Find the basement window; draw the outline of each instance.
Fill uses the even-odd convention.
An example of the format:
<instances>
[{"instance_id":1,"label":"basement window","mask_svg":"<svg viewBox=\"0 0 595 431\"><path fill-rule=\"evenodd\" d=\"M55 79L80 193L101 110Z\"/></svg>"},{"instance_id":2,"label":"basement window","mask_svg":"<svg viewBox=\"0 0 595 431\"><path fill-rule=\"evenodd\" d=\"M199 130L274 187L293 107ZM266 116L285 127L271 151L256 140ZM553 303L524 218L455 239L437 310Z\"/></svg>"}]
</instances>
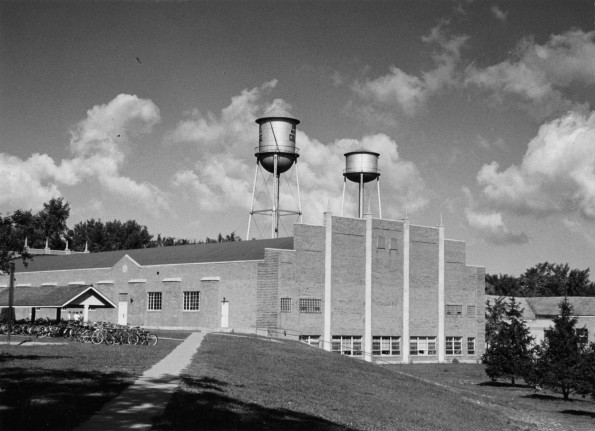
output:
<instances>
[{"instance_id":1,"label":"basement window","mask_svg":"<svg viewBox=\"0 0 595 431\"><path fill-rule=\"evenodd\" d=\"M299 298L299 313L321 313L321 299L309 298Z\"/></svg>"},{"instance_id":2,"label":"basement window","mask_svg":"<svg viewBox=\"0 0 595 431\"><path fill-rule=\"evenodd\" d=\"M291 298L281 298L280 301L280 311L283 312L291 312L292 310L292 303Z\"/></svg>"},{"instance_id":3,"label":"basement window","mask_svg":"<svg viewBox=\"0 0 595 431\"><path fill-rule=\"evenodd\" d=\"M462 305L446 305L446 315L449 316L456 316L461 317L462 315Z\"/></svg>"},{"instance_id":4,"label":"basement window","mask_svg":"<svg viewBox=\"0 0 595 431\"><path fill-rule=\"evenodd\" d=\"M362 349L362 336L332 336L332 351L344 355L356 356L360 356L363 354Z\"/></svg>"},{"instance_id":5,"label":"basement window","mask_svg":"<svg viewBox=\"0 0 595 431\"><path fill-rule=\"evenodd\" d=\"M423 356L436 355L436 337L410 337L410 356Z\"/></svg>"},{"instance_id":6,"label":"basement window","mask_svg":"<svg viewBox=\"0 0 595 431\"><path fill-rule=\"evenodd\" d=\"M320 336L318 335L300 335L299 337L299 341L308 344L312 346L319 347L320 345Z\"/></svg>"},{"instance_id":7,"label":"basement window","mask_svg":"<svg viewBox=\"0 0 595 431\"><path fill-rule=\"evenodd\" d=\"M462 355L462 337L446 337L445 344L445 351L446 355Z\"/></svg>"},{"instance_id":8,"label":"basement window","mask_svg":"<svg viewBox=\"0 0 595 431\"><path fill-rule=\"evenodd\" d=\"M147 310L152 311L158 311L162 310L162 292L148 292L148 297Z\"/></svg>"},{"instance_id":9,"label":"basement window","mask_svg":"<svg viewBox=\"0 0 595 431\"><path fill-rule=\"evenodd\" d=\"M401 354L400 347L400 337L396 336L373 336L372 341L372 355L386 356L399 355Z\"/></svg>"}]
</instances>

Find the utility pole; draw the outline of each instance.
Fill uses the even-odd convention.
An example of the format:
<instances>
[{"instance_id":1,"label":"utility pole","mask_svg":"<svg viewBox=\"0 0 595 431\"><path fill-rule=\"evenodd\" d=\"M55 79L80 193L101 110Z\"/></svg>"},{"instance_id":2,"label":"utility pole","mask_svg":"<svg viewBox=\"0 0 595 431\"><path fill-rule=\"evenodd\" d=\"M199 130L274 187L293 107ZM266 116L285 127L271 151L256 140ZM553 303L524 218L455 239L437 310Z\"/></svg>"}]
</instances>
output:
<instances>
[{"instance_id":1,"label":"utility pole","mask_svg":"<svg viewBox=\"0 0 595 431\"><path fill-rule=\"evenodd\" d=\"M11 335L13 328L13 323L14 301L14 283L15 263L10 261L9 266L9 275L10 279L9 284L9 309L8 324L9 328L8 337L8 343L10 346L11 339Z\"/></svg>"}]
</instances>

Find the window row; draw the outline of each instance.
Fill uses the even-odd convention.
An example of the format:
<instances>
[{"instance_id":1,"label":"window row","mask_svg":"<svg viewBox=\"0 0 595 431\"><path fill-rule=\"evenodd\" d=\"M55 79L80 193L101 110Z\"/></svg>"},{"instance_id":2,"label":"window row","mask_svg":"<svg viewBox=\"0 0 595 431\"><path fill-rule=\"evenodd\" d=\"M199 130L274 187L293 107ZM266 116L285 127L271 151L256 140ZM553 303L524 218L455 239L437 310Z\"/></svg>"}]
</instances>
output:
<instances>
[{"instance_id":1,"label":"window row","mask_svg":"<svg viewBox=\"0 0 595 431\"><path fill-rule=\"evenodd\" d=\"M448 304L445 307L446 316L454 316L463 317L463 305ZM475 305L467 305L466 309L467 317L476 317L476 309Z\"/></svg>"},{"instance_id":2,"label":"window row","mask_svg":"<svg viewBox=\"0 0 595 431\"><path fill-rule=\"evenodd\" d=\"M322 300L315 298L299 298L299 313L322 313ZM280 299L280 312L292 312L292 298L285 297Z\"/></svg>"},{"instance_id":3,"label":"window row","mask_svg":"<svg viewBox=\"0 0 595 431\"><path fill-rule=\"evenodd\" d=\"M386 238L381 236L377 236L377 248L380 249L386 249L387 241L388 243L389 250L397 250L398 248L398 239L393 237L389 238Z\"/></svg>"},{"instance_id":4,"label":"window row","mask_svg":"<svg viewBox=\"0 0 595 431\"><path fill-rule=\"evenodd\" d=\"M372 341L372 354L376 356L386 356L401 355L401 337L397 336L373 336ZM363 354L362 345L362 336L332 336L332 352L353 356L360 356ZM433 356L437 355L436 337L421 337L410 337L409 350L411 356ZM446 355L463 355L463 337L445 337L445 351ZM317 347L323 347L319 335L300 335L299 340L307 344ZM467 337L466 351L467 355L475 355L476 351L476 341L475 337Z\"/></svg>"},{"instance_id":5,"label":"window row","mask_svg":"<svg viewBox=\"0 0 595 431\"><path fill-rule=\"evenodd\" d=\"M200 310L200 291L183 291L183 311L196 311ZM162 310L163 298L162 292L148 292L147 306L147 310L152 311L157 311Z\"/></svg>"}]
</instances>

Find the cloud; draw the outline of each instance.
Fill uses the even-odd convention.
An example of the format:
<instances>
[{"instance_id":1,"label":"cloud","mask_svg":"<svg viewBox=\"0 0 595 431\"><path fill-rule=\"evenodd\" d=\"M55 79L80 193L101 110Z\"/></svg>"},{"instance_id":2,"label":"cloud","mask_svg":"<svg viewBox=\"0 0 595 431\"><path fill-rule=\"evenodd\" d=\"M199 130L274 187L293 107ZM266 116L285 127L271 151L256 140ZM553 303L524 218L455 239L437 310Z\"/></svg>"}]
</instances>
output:
<instances>
[{"instance_id":1,"label":"cloud","mask_svg":"<svg viewBox=\"0 0 595 431\"><path fill-rule=\"evenodd\" d=\"M527 151L520 165L514 165L502 171L497 163L493 162L482 167L476 177L482 189L483 196L492 207L520 215L546 216L557 213L567 214L577 212L587 219L595 219L595 113L585 114L574 112L569 113L541 126L536 137L529 142Z\"/></svg>"},{"instance_id":2,"label":"cloud","mask_svg":"<svg viewBox=\"0 0 595 431\"><path fill-rule=\"evenodd\" d=\"M167 196L155 186L146 182L140 183L122 175L120 171L126 159L127 146L132 139L149 132L160 119L159 110L152 101L132 95L120 94L107 104L95 106L87 112L87 116L76 125L71 132L70 147L72 158L63 160L58 164L47 154L34 154L26 160L0 153L0 173L5 179L0 186L0 207L10 209L39 207L52 197L63 195L59 187L76 185L85 180L95 180L101 189L111 194L136 203L154 211L168 210Z\"/></svg>"},{"instance_id":3,"label":"cloud","mask_svg":"<svg viewBox=\"0 0 595 431\"><path fill-rule=\"evenodd\" d=\"M590 246L595 248L595 236L592 227L585 227L584 224L575 220L566 217L562 219L563 225L570 231L582 237Z\"/></svg>"},{"instance_id":4,"label":"cloud","mask_svg":"<svg viewBox=\"0 0 595 431\"><path fill-rule=\"evenodd\" d=\"M501 104L510 101L539 118L547 118L554 114L564 112L579 105L564 96L563 91L574 84L587 85L595 85L595 41L595 32L584 32L580 30L572 30L559 35L552 35L544 45L537 44L531 36L521 40L515 50L513 58L494 65L483 68L472 66L468 67L465 73L465 84L475 86L490 92L492 101Z\"/></svg>"},{"instance_id":5,"label":"cloud","mask_svg":"<svg viewBox=\"0 0 595 431\"><path fill-rule=\"evenodd\" d=\"M510 232L503 222L501 213L495 212L485 213L477 212L469 208L465 208L465 215L470 226L480 233L488 241L493 244L498 245L523 244L528 242L529 239L525 233L521 233L517 234Z\"/></svg>"},{"instance_id":6,"label":"cloud","mask_svg":"<svg viewBox=\"0 0 595 431\"><path fill-rule=\"evenodd\" d=\"M175 129L167 133L166 141L170 144L185 142L195 145L201 149L201 159L189 169L181 169L172 176L172 184L178 191L189 193L203 211L225 210L233 207L250 209L255 166L254 147L258 146L256 116L275 108L291 112L291 106L281 99L276 99L269 103L263 100L277 83L272 80L262 86L242 91L241 95L232 98L231 103L218 115L210 113L203 115L196 113L192 119L181 121ZM384 134L366 136L361 139L343 139L328 143L323 143L307 135L298 126L296 142L300 150L298 164L301 198L305 222L318 222L329 201L340 202L342 189L342 170L345 164L344 153L363 147L380 153L381 181L381 191L385 201L385 210L397 216L406 211L415 212L427 204L425 185L414 163L399 158L396 142ZM280 201L297 209L297 200L291 195L288 183L295 173L290 170L281 176L282 183ZM264 206L271 196L259 195L256 205Z\"/></svg>"},{"instance_id":7,"label":"cloud","mask_svg":"<svg viewBox=\"0 0 595 431\"><path fill-rule=\"evenodd\" d=\"M473 201L470 190L466 187L463 187L463 193L467 196L468 204L464 211L466 219L470 227L474 229L478 234L488 242L497 245L517 245L526 243L530 240L525 233L513 233L504 223L501 212L496 211L482 210L477 209L476 205Z\"/></svg>"},{"instance_id":8,"label":"cloud","mask_svg":"<svg viewBox=\"0 0 595 431\"><path fill-rule=\"evenodd\" d=\"M502 22L505 22L507 18L508 12L503 12L499 7L495 5L490 8L491 14L498 20Z\"/></svg>"},{"instance_id":9,"label":"cloud","mask_svg":"<svg viewBox=\"0 0 595 431\"><path fill-rule=\"evenodd\" d=\"M278 80L271 80L258 87L243 90L240 95L232 97L230 104L223 109L219 117L209 111L205 116L197 110L193 110L186 119L180 121L175 129L165 134L165 142L169 144L190 143L200 143L203 149L209 151L223 147L228 148L240 148L242 144L247 143L249 137L253 136L255 116L261 108L256 102L269 93L277 84Z\"/></svg>"},{"instance_id":10,"label":"cloud","mask_svg":"<svg viewBox=\"0 0 595 431\"><path fill-rule=\"evenodd\" d=\"M424 106L429 97L443 88L457 84L458 80L455 75L456 68L461 56L460 52L468 37L464 36L450 36L445 33L444 27L449 22L444 20L430 31L429 35L422 37L422 41L428 44L438 44L439 50L433 54L432 58L435 64L435 68L418 76L409 74L394 65L389 68L390 73L372 80L356 81L352 86L352 91L365 102L375 105L389 108L394 107L400 107L405 114L411 116Z\"/></svg>"}]
</instances>

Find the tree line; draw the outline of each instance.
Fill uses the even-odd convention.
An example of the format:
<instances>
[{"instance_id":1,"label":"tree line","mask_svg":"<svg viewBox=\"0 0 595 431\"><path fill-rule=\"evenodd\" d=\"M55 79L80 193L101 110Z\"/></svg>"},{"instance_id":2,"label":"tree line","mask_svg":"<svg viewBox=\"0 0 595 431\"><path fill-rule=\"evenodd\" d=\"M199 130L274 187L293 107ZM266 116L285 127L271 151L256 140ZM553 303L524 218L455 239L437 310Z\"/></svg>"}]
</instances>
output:
<instances>
[{"instance_id":1,"label":"tree line","mask_svg":"<svg viewBox=\"0 0 595 431\"><path fill-rule=\"evenodd\" d=\"M560 296L595 296L595 283L590 281L590 269L571 269L568 264L558 264L543 262L528 269L518 277L505 274L485 274L485 293L489 295L525 297Z\"/></svg>"},{"instance_id":2,"label":"tree line","mask_svg":"<svg viewBox=\"0 0 595 431\"><path fill-rule=\"evenodd\" d=\"M544 388L563 394L563 400L568 401L571 394L595 397L595 343L588 344L588 329L577 327L578 318L574 314L573 308L566 296L559 304L559 313L553 320L553 326L544 330L544 340L537 345L523 319L522 309L514 297L508 298L501 297L486 306L486 350L482 358L486 365L485 372L492 381L502 378L509 379L513 387L521 378L527 384L537 389Z\"/></svg>"},{"instance_id":3,"label":"tree line","mask_svg":"<svg viewBox=\"0 0 595 431\"><path fill-rule=\"evenodd\" d=\"M207 237L203 240L193 240L150 234L147 227L132 220L123 221L117 220L103 222L102 220L92 218L75 224L73 228L69 228L67 224L71 209L70 203L61 198L54 198L43 204L43 208L37 212L30 210L17 210L6 216L0 216L0 243L5 244L1 246L0 253L8 254L12 252L23 253L25 240L29 248L45 248L46 244L52 249L59 250L65 250L67 243L70 250L79 251L85 251L85 246L89 252L96 252L168 246L235 241L241 241L240 237L233 232L226 235L220 233L214 238Z\"/></svg>"}]
</instances>

